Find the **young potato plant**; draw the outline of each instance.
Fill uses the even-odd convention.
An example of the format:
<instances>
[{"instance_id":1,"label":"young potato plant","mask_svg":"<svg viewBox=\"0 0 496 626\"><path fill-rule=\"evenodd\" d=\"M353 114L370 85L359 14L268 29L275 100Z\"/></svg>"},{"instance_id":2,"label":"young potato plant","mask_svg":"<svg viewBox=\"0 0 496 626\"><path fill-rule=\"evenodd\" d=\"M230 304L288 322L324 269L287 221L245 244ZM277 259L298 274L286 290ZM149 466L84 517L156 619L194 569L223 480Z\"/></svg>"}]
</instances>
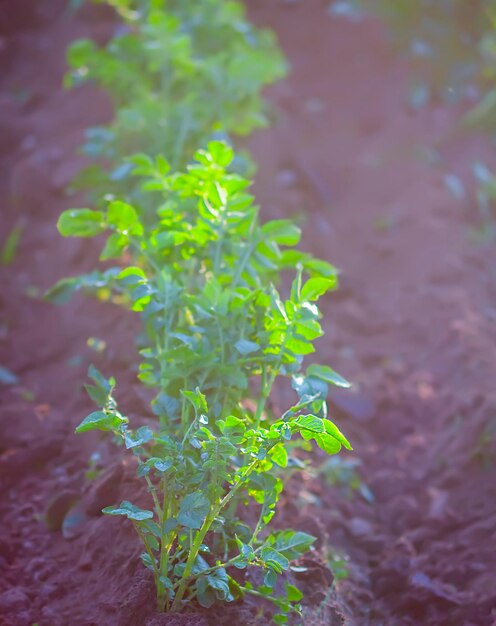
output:
<instances>
[{"instance_id":1,"label":"young potato plant","mask_svg":"<svg viewBox=\"0 0 496 626\"><path fill-rule=\"evenodd\" d=\"M131 257L133 264L62 281L51 292L52 299L62 301L78 290L107 289L115 300L141 313L146 333L138 376L143 383L157 391L151 407L158 420L132 430L113 397L114 379L106 380L92 367L89 373L95 383L88 391L99 407L78 426L77 433L97 429L114 433L138 459L138 472L149 488L151 505L145 510L127 501L104 512L130 518L145 546L143 560L155 578L159 610L179 611L194 598L204 606L253 594L271 599L279 609L275 623L286 623L288 611L297 610L301 594L292 584L283 585L277 580L312 543L314 537L291 530L273 532L267 529L282 489L280 474L297 461L294 453L298 440L308 449L312 441L329 455L351 445L327 415L326 397L328 383L345 387L350 385L330 367L313 364L303 371L303 358L314 351L313 343L322 333L317 299L338 284L335 267L294 248L301 232L289 219L261 223L253 197L246 191L250 181L228 170L234 156L232 149L222 142L213 142L195 154L195 162L182 173L169 173L166 160L139 155L133 158L134 174L144 178L140 191L151 196L157 209L155 220L142 220L143 208L112 199L105 210L73 209L62 213L58 226L63 236L90 237L107 233L101 259ZM288 378L299 399L282 415L272 415L268 401L278 378ZM277 289L283 274L297 270L286 300ZM258 521L252 524L245 510L251 500L259 509ZM247 576L240 570L261 568L264 576Z\"/></svg>"},{"instance_id":2,"label":"young potato plant","mask_svg":"<svg viewBox=\"0 0 496 626\"><path fill-rule=\"evenodd\" d=\"M173 171L184 167L196 148L214 137L227 139L231 135L245 135L267 123L266 108L260 94L262 88L285 75L287 65L271 31L253 27L246 19L242 3L222 0L206 0L194 3L180 0L103 0L118 11L125 25L104 47L99 47L91 40L78 40L68 50L68 61L71 68L65 83L70 86L93 80L110 96L115 110L115 118L109 125L89 129L83 151L100 162L84 170L74 185L89 189L99 197L112 193L135 202L138 191L129 175L133 165L126 160L131 153L143 151L155 158L159 154L167 154ZM239 167L246 170L247 164L238 156ZM105 163L112 163L108 172L101 165Z\"/></svg>"}]
</instances>

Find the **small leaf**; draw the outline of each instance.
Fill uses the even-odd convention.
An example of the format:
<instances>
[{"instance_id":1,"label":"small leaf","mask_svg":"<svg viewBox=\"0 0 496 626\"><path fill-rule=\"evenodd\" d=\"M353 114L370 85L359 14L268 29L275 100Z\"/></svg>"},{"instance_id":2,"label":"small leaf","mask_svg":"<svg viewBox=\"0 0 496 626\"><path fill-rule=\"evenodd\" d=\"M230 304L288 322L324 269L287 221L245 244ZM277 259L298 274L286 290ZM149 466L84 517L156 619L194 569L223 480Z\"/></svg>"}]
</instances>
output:
<instances>
[{"instance_id":1,"label":"small leaf","mask_svg":"<svg viewBox=\"0 0 496 626\"><path fill-rule=\"evenodd\" d=\"M147 552L145 552L140 555L140 557L143 563L146 568L151 570L154 571L155 567L153 562L151 558Z\"/></svg>"},{"instance_id":2,"label":"small leaf","mask_svg":"<svg viewBox=\"0 0 496 626\"><path fill-rule=\"evenodd\" d=\"M173 465L173 459L169 457L162 459L154 457L147 461L147 465L150 465L158 471L161 472L165 472L170 469Z\"/></svg>"},{"instance_id":3,"label":"small leaf","mask_svg":"<svg viewBox=\"0 0 496 626\"><path fill-rule=\"evenodd\" d=\"M139 219L136 210L130 205L121 201L114 201L109 204L107 217L109 224L113 226L121 233L126 234L131 230L136 230L134 227L138 224L139 226Z\"/></svg>"},{"instance_id":4,"label":"small leaf","mask_svg":"<svg viewBox=\"0 0 496 626\"><path fill-rule=\"evenodd\" d=\"M289 560L295 559L307 552L316 539L315 537L306 533L298 531L286 530L277 534L273 545L275 549Z\"/></svg>"},{"instance_id":5,"label":"small leaf","mask_svg":"<svg viewBox=\"0 0 496 626\"><path fill-rule=\"evenodd\" d=\"M220 141L212 141L208 143L208 151L210 155L213 162L223 167L227 167L231 163L234 156L234 153L232 148L224 142Z\"/></svg>"},{"instance_id":6,"label":"small leaf","mask_svg":"<svg viewBox=\"0 0 496 626\"><path fill-rule=\"evenodd\" d=\"M250 354L259 350L260 350L260 346L255 342L244 339L239 339L234 345L237 350L240 354L245 355Z\"/></svg>"},{"instance_id":7,"label":"small leaf","mask_svg":"<svg viewBox=\"0 0 496 626\"><path fill-rule=\"evenodd\" d=\"M333 385L344 388L350 388L352 384L328 366L323 365L311 364L307 369L307 374L314 377Z\"/></svg>"},{"instance_id":8,"label":"small leaf","mask_svg":"<svg viewBox=\"0 0 496 626\"><path fill-rule=\"evenodd\" d=\"M276 585L277 581L277 572L273 569L268 569L264 577L264 586L265 586L271 589Z\"/></svg>"},{"instance_id":9,"label":"small leaf","mask_svg":"<svg viewBox=\"0 0 496 626\"><path fill-rule=\"evenodd\" d=\"M350 443L347 439L335 424L329 420L325 419L323 422L327 434L328 434L340 442L343 446L349 450L353 449Z\"/></svg>"},{"instance_id":10,"label":"small leaf","mask_svg":"<svg viewBox=\"0 0 496 626\"><path fill-rule=\"evenodd\" d=\"M107 507L102 510L103 513L109 515L122 515L134 521L142 521L154 518L152 511L142 509L134 505L128 501L122 501L120 505Z\"/></svg>"},{"instance_id":11,"label":"small leaf","mask_svg":"<svg viewBox=\"0 0 496 626\"><path fill-rule=\"evenodd\" d=\"M244 559L249 562L255 558L255 554L252 547L244 543L236 536L236 542L240 551L240 553L243 558Z\"/></svg>"},{"instance_id":12,"label":"small leaf","mask_svg":"<svg viewBox=\"0 0 496 626\"><path fill-rule=\"evenodd\" d=\"M271 459L278 465L283 468L287 467L288 461L288 454L286 449L283 444L279 443L271 449L270 454Z\"/></svg>"},{"instance_id":13,"label":"small leaf","mask_svg":"<svg viewBox=\"0 0 496 626\"><path fill-rule=\"evenodd\" d=\"M63 212L58 221L57 226L61 235L65 237L71 236L80 237L93 237L105 231L107 227L105 222L103 213L99 211L95 211L88 209L70 209Z\"/></svg>"},{"instance_id":14,"label":"small leaf","mask_svg":"<svg viewBox=\"0 0 496 626\"><path fill-rule=\"evenodd\" d=\"M117 258L121 256L123 252L129 244L129 240L127 236L119 233L112 233L108 238L104 247L100 255L100 260L107 260L113 258Z\"/></svg>"},{"instance_id":15,"label":"small leaf","mask_svg":"<svg viewBox=\"0 0 496 626\"><path fill-rule=\"evenodd\" d=\"M298 588L293 585L287 583L286 588L286 596L288 601L294 602L298 602L303 598L303 594Z\"/></svg>"},{"instance_id":16,"label":"small leaf","mask_svg":"<svg viewBox=\"0 0 496 626\"><path fill-rule=\"evenodd\" d=\"M147 280L145 272L141 268L132 266L126 268L119 273L117 277L123 284L128 285L135 285L143 283Z\"/></svg>"},{"instance_id":17,"label":"small leaf","mask_svg":"<svg viewBox=\"0 0 496 626\"><path fill-rule=\"evenodd\" d=\"M172 581L167 577L163 575L159 577L159 580L164 587L164 588L168 590L168 594L169 598L173 599L175 595L175 591L174 591Z\"/></svg>"},{"instance_id":18,"label":"small leaf","mask_svg":"<svg viewBox=\"0 0 496 626\"><path fill-rule=\"evenodd\" d=\"M270 567L279 573L289 568L289 561L282 553L275 549L271 547L266 547L262 549L260 554L260 558Z\"/></svg>"},{"instance_id":19,"label":"small leaf","mask_svg":"<svg viewBox=\"0 0 496 626\"><path fill-rule=\"evenodd\" d=\"M314 277L305 282L301 290L301 299L303 302L316 300L326 292L334 288L335 284L335 281L326 278Z\"/></svg>"},{"instance_id":20,"label":"small leaf","mask_svg":"<svg viewBox=\"0 0 496 626\"><path fill-rule=\"evenodd\" d=\"M291 246L297 245L301 236L301 229L295 225L291 220L272 220L263 225L261 230L267 240L271 240L282 245Z\"/></svg>"},{"instance_id":21,"label":"small leaf","mask_svg":"<svg viewBox=\"0 0 496 626\"><path fill-rule=\"evenodd\" d=\"M188 399L195 409L196 413L208 413L208 407L205 395L201 393L198 387L194 392L187 390L182 390L181 393L184 397Z\"/></svg>"},{"instance_id":22,"label":"small leaf","mask_svg":"<svg viewBox=\"0 0 496 626\"><path fill-rule=\"evenodd\" d=\"M308 415L300 416L296 422L299 428L311 431L315 433L320 433L324 432L324 427L323 420L315 415Z\"/></svg>"},{"instance_id":23,"label":"small leaf","mask_svg":"<svg viewBox=\"0 0 496 626\"><path fill-rule=\"evenodd\" d=\"M124 437L126 449L130 449L144 444L153 439L154 433L148 426L144 426L139 428L135 433L128 431L124 432Z\"/></svg>"},{"instance_id":24,"label":"small leaf","mask_svg":"<svg viewBox=\"0 0 496 626\"><path fill-rule=\"evenodd\" d=\"M96 411L87 416L78 426L75 431L77 434L94 430L111 431L115 430L123 423L127 422L127 419L119 415L112 413L106 413L102 411Z\"/></svg>"},{"instance_id":25,"label":"small leaf","mask_svg":"<svg viewBox=\"0 0 496 626\"><path fill-rule=\"evenodd\" d=\"M326 433L320 433L315 435L314 439L319 447L321 449L329 455L336 454L341 450L341 443L330 435Z\"/></svg>"},{"instance_id":26,"label":"small leaf","mask_svg":"<svg viewBox=\"0 0 496 626\"><path fill-rule=\"evenodd\" d=\"M164 533L168 533L177 528L178 524L178 520L174 518L170 518L165 521L164 526Z\"/></svg>"},{"instance_id":27,"label":"small leaf","mask_svg":"<svg viewBox=\"0 0 496 626\"><path fill-rule=\"evenodd\" d=\"M196 492L186 496L181 503L179 513L177 516L177 521L182 525L188 528L196 529L200 529L206 517L210 510L210 502L201 492Z\"/></svg>"},{"instance_id":28,"label":"small leaf","mask_svg":"<svg viewBox=\"0 0 496 626\"><path fill-rule=\"evenodd\" d=\"M218 420L217 424L219 428L222 433L229 437L237 435L241 435L245 433L246 427L244 422L240 419L231 415L226 417L226 420Z\"/></svg>"},{"instance_id":29,"label":"small leaf","mask_svg":"<svg viewBox=\"0 0 496 626\"><path fill-rule=\"evenodd\" d=\"M22 224L18 224L12 229L3 245L0 255L0 259L1 263L5 265L9 265L15 258L23 228Z\"/></svg>"}]
</instances>

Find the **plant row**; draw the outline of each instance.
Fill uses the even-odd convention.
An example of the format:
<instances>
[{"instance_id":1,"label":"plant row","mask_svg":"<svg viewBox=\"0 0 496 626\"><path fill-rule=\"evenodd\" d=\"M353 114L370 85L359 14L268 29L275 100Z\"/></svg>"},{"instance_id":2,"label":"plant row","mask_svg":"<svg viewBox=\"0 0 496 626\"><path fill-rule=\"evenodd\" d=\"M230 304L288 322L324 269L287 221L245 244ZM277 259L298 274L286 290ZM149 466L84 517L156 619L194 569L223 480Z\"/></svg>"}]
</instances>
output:
<instances>
[{"instance_id":1,"label":"plant row","mask_svg":"<svg viewBox=\"0 0 496 626\"><path fill-rule=\"evenodd\" d=\"M238 157L229 143L231 134L242 135L264 122L261 87L284 73L284 62L271 34L248 24L238 3L210 0L203 3L117 0L112 3L124 21L119 33L102 49L85 40L70 47L70 83L93 79L113 97L115 117L108 127L90 130L84 149L97 159L79 178L78 184L89 186L94 208L70 209L62 214L57 225L62 236L95 237L103 244L100 258L107 266L85 275L61 280L48 295L61 303L78 291L105 296L140 315L143 328L138 379L155 393L148 415L129 418L116 402L115 381L90 366L88 392L97 407L77 428L76 433L98 430L108 433L135 457L144 488L136 504L126 500L103 511L130 519L143 544L142 560L155 580L158 611L181 611L194 599L205 607L251 595L268 599L277 607L274 623L287 623L290 614L301 611L302 594L293 583L294 561L310 548L316 538L291 529L275 530L271 522L285 482L292 472L305 466L305 453L314 445L331 455L351 446L327 415L327 385L349 386L348 382L327 365L302 366L304 357L314 351L314 341L322 335L318 298L338 286L335 267L298 249L300 229L289 220L262 221L250 190L248 156ZM271 410L271 396L279 380L287 380L295 392L295 402L280 415Z\"/></svg>"}]
</instances>

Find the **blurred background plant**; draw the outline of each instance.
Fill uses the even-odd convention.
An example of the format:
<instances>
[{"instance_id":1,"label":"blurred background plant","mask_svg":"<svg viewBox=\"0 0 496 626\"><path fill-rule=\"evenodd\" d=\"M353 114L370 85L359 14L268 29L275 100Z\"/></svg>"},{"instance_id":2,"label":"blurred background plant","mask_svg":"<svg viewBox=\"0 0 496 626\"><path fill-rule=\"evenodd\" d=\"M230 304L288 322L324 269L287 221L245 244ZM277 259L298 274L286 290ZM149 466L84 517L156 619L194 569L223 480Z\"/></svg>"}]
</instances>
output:
<instances>
[{"instance_id":1,"label":"blurred background plant","mask_svg":"<svg viewBox=\"0 0 496 626\"><path fill-rule=\"evenodd\" d=\"M410 108L417 110L436 102L462 106L462 115L459 123L433 147L434 151L449 138L466 131L483 133L493 138L496 128L496 3L492 0L419 0L415 2L408 0L336 0L329 5L329 14L358 21L367 15L378 17L384 22L398 52L409 58L414 71L408 96ZM470 230L471 241L478 244L494 241L496 233L494 222L496 206L496 178L488 165L479 161L474 161L471 174L464 183L453 171L445 175L446 186L457 200L469 202L474 210L472 217L476 224ZM439 154L431 154L435 163L439 161Z\"/></svg>"},{"instance_id":2,"label":"blurred background plant","mask_svg":"<svg viewBox=\"0 0 496 626\"><path fill-rule=\"evenodd\" d=\"M496 4L491 0L419 0L415 3L408 0L346 0L332 2L329 9L331 14L358 19L366 15L374 15L382 19L387 26L398 51L413 58L417 82L412 87L411 98L412 104L420 106L433 98L440 98L449 103L467 100L478 103L467 118L468 123L488 124L492 130L496 130Z\"/></svg>"},{"instance_id":3,"label":"blurred background plant","mask_svg":"<svg viewBox=\"0 0 496 626\"><path fill-rule=\"evenodd\" d=\"M166 153L173 171L183 168L198 147L213 139L230 140L231 136L241 137L268 123L269 110L261 95L262 88L283 77L286 72L286 62L271 30L257 28L246 20L244 7L240 2L209 0L197 3L176 0L92 0L113 7L122 21L107 45L100 47L93 41L84 38L72 44L68 52L69 71L65 80L66 87L74 87L89 81L94 82L108 94L114 107L114 118L109 124L88 129L82 152L98 162L85 168L73 183L73 188L90 190L94 200L118 191L119 196L128 200L145 201L130 175L133 165L126 160L127 155L142 151L152 157ZM237 170L245 174L252 172L254 167L247 154L237 156Z\"/></svg>"}]
</instances>

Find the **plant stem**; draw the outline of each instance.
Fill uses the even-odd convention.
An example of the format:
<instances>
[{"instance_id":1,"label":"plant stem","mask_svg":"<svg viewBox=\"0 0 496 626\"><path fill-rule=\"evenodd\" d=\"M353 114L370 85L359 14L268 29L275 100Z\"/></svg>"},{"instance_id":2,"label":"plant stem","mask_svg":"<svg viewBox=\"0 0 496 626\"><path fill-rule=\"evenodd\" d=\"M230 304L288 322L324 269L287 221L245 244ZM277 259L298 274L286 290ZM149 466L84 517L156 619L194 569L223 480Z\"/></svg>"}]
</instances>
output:
<instances>
[{"instance_id":1,"label":"plant stem","mask_svg":"<svg viewBox=\"0 0 496 626\"><path fill-rule=\"evenodd\" d=\"M265 514L266 508L265 501L261 508L258 521L248 545L252 546L256 539L259 533L260 532L264 514Z\"/></svg>"},{"instance_id":2,"label":"plant stem","mask_svg":"<svg viewBox=\"0 0 496 626\"><path fill-rule=\"evenodd\" d=\"M184 572L171 608L172 612L177 611L180 609L181 602L187 587L193 566L195 562L201 545L218 512L215 508L205 519L202 526L198 532L191 546Z\"/></svg>"},{"instance_id":3,"label":"plant stem","mask_svg":"<svg viewBox=\"0 0 496 626\"><path fill-rule=\"evenodd\" d=\"M258 460L255 460L239 478L237 483L232 488L216 506L211 511L205 519L192 544L181 580L171 608L172 612L178 612L181 607L181 603L188 585L192 569L196 560L200 547L213 522L220 512L228 503L233 498L235 494L244 483L246 479L256 467Z\"/></svg>"}]
</instances>

